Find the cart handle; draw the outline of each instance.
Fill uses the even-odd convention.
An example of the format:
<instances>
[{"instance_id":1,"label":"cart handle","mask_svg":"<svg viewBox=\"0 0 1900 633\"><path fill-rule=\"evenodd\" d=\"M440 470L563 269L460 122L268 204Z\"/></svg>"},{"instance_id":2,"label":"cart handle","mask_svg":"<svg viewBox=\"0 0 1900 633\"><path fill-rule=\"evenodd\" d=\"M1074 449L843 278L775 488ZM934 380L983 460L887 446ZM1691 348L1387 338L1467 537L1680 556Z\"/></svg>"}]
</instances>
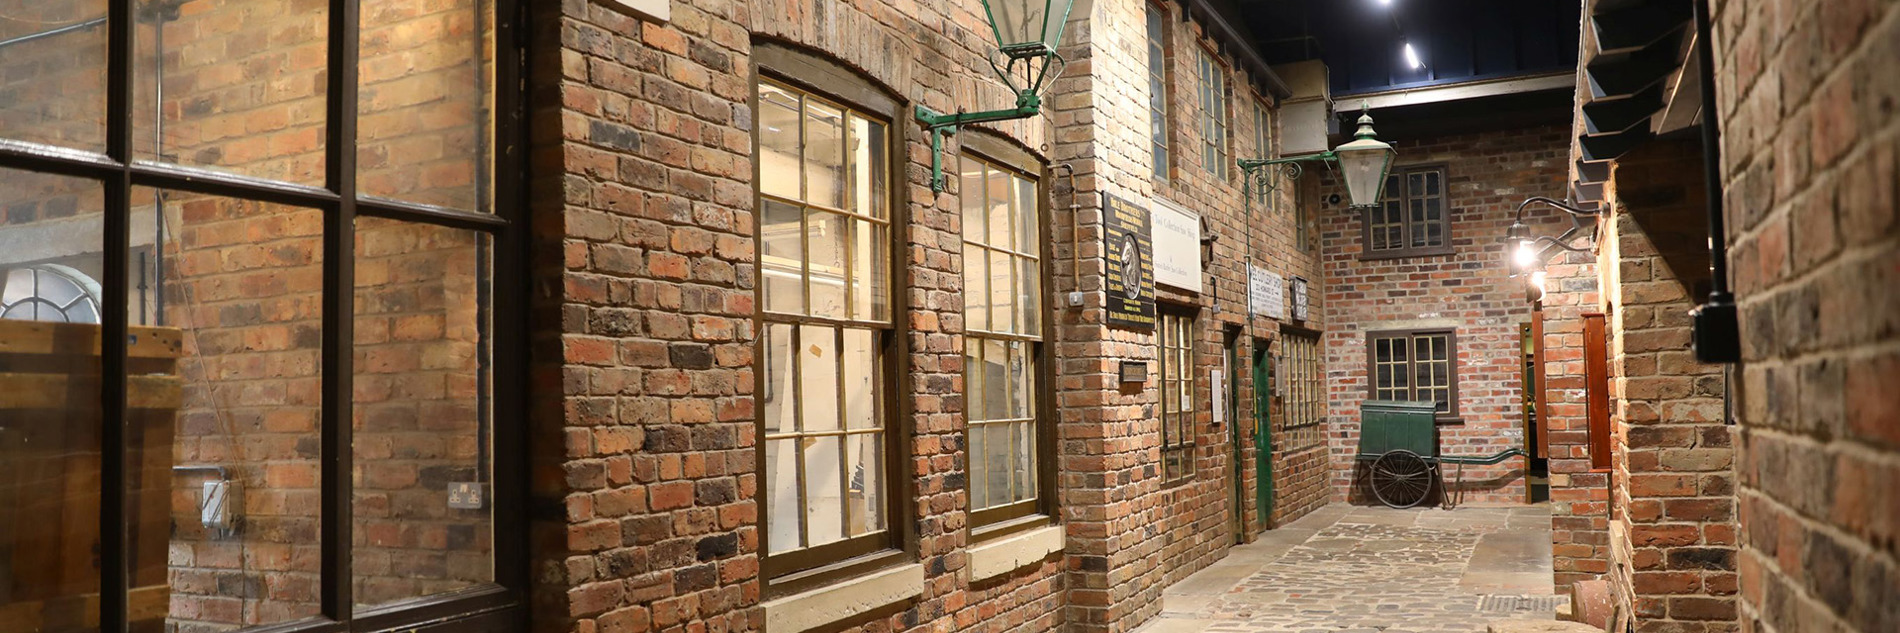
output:
<instances>
[{"instance_id":1,"label":"cart handle","mask_svg":"<svg viewBox=\"0 0 1900 633\"><path fill-rule=\"evenodd\" d=\"M1438 458L1441 463L1464 465L1494 465L1514 456L1521 456L1528 457L1527 453L1521 449L1512 448L1487 457L1462 457L1442 456Z\"/></svg>"}]
</instances>

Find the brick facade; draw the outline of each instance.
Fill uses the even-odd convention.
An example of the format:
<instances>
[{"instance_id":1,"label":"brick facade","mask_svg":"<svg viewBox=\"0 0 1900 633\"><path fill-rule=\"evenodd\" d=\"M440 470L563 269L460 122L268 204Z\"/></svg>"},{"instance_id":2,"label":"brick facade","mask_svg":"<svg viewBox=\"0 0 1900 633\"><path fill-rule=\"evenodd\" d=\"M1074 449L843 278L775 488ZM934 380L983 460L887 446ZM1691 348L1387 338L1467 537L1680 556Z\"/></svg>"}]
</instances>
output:
<instances>
[{"instance_id":1,"label":"brick facade","mask_svg":"<svg viewBox=\"0 0 1900 633\"><path fill-rule=\"evenodd\" d=\"M1510 281L1501 243L1518 203L1528 196L1561 196L1567 164L1567 126L1538 126L1429 138L1393 138L1400 155L1393 173L1409 165L1444 165L1446 176L1446 212L1450 214L1453 254L1363 260L1363 213L1315 200L1323 244L1327 330L1325 345L1331 424L1328 435L1332 495L1340 499L1369 500L1367 493L1356 489L1359 405L1368 398L1367 332L1446 327L1457 335L1459 422L1440 424L1440 448L1444 454L1486 456L1506 449L1527 447L1522 416L1523 368L1519 326L1530 319L1531 306L1520 282ZM1468 502L1525 503L1524 460L1512 458L1494 466L1466 467L1464 489ZM1555 235L1563 230L1549 214L1536 214L1525 221L1542 234ZM1346 193L1327 177L1314 198Z\"/></svg>"},{"instance_id":2,"label":"brick facade","mask_svg":"<svg viewBox=\"0 0 1900 633\"><path fill-rule=\"evenodd\" d=\"M1731 271L1740 306L1743 356L1735 383L1735 414L1740 426L1736 459L1740 533L1740 622L1743 630L1763 633L1823 629L1869 632L1900 629L1895 536L1900 525L1890 488L1900 477L1900 446L1893 385L1900 384L1900 292L1900 212L1896 212L1900 129L1892 106L1900 97L1893 61L1900 58L1900 5L1868 2L1805 3L1728 0L1715 4L1715 51Z\"/></svg>"}]
</instances>

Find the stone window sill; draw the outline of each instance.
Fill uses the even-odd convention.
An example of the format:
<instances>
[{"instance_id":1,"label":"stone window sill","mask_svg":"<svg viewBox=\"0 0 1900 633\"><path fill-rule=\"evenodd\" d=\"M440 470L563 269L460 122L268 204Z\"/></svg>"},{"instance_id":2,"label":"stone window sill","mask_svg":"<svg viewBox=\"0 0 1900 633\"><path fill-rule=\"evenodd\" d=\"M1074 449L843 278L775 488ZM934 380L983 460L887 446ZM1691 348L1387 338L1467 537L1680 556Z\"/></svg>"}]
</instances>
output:
<instances>
[{"instance_id":1,"label":"stone window sill","mask_svg":"<svg viewBox=\"0 0 1900 633\"><path fill-rule=\"evenodd\" d=\"M922 564L913 563L881 570L807 591L767 601L762 606L765 613L766 630L775 633L798 633L811 630L907 600L918 598L923 594L925 573Z\"/></svg>"},{"instance_id":2,"label":"stone window sill","mask_svg":"<svg viewBox=\"0 0 1900 633\"><path fill-rule=\"evenodd\" d=\"M973 546L968 551L968 564L966 568L970 582L979 582L1003 575L1042 560L1050 554L1064 550L1066 533L1061 525L1055 525L1029 531Z\"/></svg>"}]
</instances>

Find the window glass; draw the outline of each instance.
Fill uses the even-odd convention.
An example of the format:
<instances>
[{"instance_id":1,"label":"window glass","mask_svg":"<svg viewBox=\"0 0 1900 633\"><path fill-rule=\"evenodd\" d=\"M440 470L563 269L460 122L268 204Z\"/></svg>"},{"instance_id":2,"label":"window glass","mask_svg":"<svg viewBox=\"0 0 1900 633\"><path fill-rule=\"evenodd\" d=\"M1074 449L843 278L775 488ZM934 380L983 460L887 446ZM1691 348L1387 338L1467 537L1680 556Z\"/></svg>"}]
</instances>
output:
<instances>
[{"instance_id":1,"label":"window glass","mask_svg":"<svg viewBox=\"0 0 1900 633\"><path fill-rule=\"evenodd\" d=\"M1272 144L1272 123L1269 109L1265 101L1256 101L1254 109L1254 149L1256 158L1269 159L1274 157L1274 150ZM1257 187L1258 202L1264 206L1270 211L1275 208L1272 193L1265 187Z\"/></svg>"},{"instance_id":2,"label":"window glass","mask_svg":"<svg viewBox=\"0 0 1900 633\"><path fill-rule=\"evenodd\" d=\"M66 612L71 620L49 622L37 629L49 633L74 633L97 629L98 603L80 598L98 594L100 578L94 559L99 547L102 408L99 389L101 365L97 351L103 300L98 280L103 277L103 188L93 181L0 168L0 580L0 621L11 617L39 624L43 614ZM153 432L132 446L132 454L157 465L158 473L141 468L128 492L128 506L147 529L159 530L130 551L135 584L162 593L166 586L167 545L172 499L167 461L173 432L168 415L178 410L176 335L162 345L133 346L130 355L150 357L152 365L174 375L139 378L128 395L134 408L152 411L142 429Z\"/></svg>"},{"instance_id":3,"label":"window glass","mask_svg":"<svg viewBox=\"0 0 1900 633\"><path fill-rule=\"evenodd\" d=\"M491 191L493 104L494 56L492 41L495 2L485 0L361 0L360 19L357 169L359 190L364 195L471 211L488 211ZM622 152L638 145L631 130L599 122L593 140Z\"/></svg>"},{"instance_id":4,"label":"window glass","mask_svg":"<svg viewBox=\"0 0 1900 633\"><path fill-rule=\"evenodd\" d=\"M135 30L133 137L137 158L312 186L325 185L328 3L297 0L212 0L173 12L153 11L165 17L157 29L142 26ZM390 140L413 133L413 128L396 132L372 116L359 122L359 132L389 135ZM421 43L384 31L392 42L363 51L403 50ZM383 112L391 101L408 98L384 91L385 101L358 105L373 112ZM472 81L454 88L460 94L479 95ZM408 172L412 164L397 164L384 174ZM398 68L369 76L404 75L410 71ZM411 158L399 155L390 160L407 161ZM392 185L391 194L403 186Z\"/></svg>"},{"instance_id":5,"label":"window glass","mask_svg":"<svg viewBox=\"0 0 1900 633\"><path fill-rule=\"evenodd\" d=\"M1446 208L1445 173L1442 167L1426 167L1400 170L1388 176L1383 201L1367 213L1366 246L1369 252L1382 252L1394 255L1417 254L1443 254L1450 247L1449 220Z\"/></svg>"},{"instance_id":6,"label":"window glass","mask_svg":"<svg viewBox=\"0 0 1900 633\"><path fill-rule=\"evenodd\" d=\"M1160 376L1163 475L1166 481L1186 479L1193 475L1192 461L1195 370L1192 364L1193 316L1163 312L1157 332L1161 370Z\"/></svg>"},{"instance_id":7,"label":"window glass","mask_svg":"<svg viewBox=\"0 0 1900 633\"><path fill-rule=\"evenodd\" d=\"M1369 336L1369 359L1372 372L1372 395L1373 399L1427 401L1436 402L1439 416L1456 416L1456 352L1453 334L1447 331L1409 333L1374 333Z\"/></svg>"},{"instance_id":8,"label":"window glass","mask_svg":"<svg viewBox=\"0 0 1900 633\"><path fill-rule=\"evenodd\" d=\"M107 81L107 0L70 0L59 2L15 1L0 3L0 41L11 42L0 55L0 137L96 152L104 152Z\"/></svg>"},{"instance_id":9,"label":"window glass","mask_svg":"<svg viewBox=\"0 0 1900 633\"><path fill-rule=\"evenodd\" d=\"M763 388L758 399L764 436L767 552L779 554L824 546L886 531L885 451L883 351L890 335L888 156L886 125L851 109L780 84L762 80L758 85L761 114L758 118L761 294L765 317L759 336Z\"/></svg>"},{"instance_id":10,"label":"window glass","mask_svg":"<svg viewBox=\"0 0 1900 633\"><path fill-rule=\"evenodd\" d=\"M487 236L473 231L366 217L357 219L355 272L353 484L353 597L359 610L493 582L492 415L487 405L489 322L478 298L488 293L490 256Z\"/></svg>"},{"instance_id":11,"label":"window glass","mask_svg":"<svg viewBox=\"0 0 1900 633\"><path fill-rule=\"evenodd\" d=\"M966 282L965 293L965 381L971 504L979 522L1029 514L1030 507L1017 512L991 511L1038 498L1035 367L1042 336L1041 327L1039 196L1036 182L1018 173L967 155L961 159L962 189L968 197L981 196L984 217L965 225L963 250ZM966 211L975 203L965 200Z\"/></svg>"},{"instance_id":12,"label":"window glass","mask_svg":"<svg viewBox=\"0 0 1900 633\"><path fill-rule=\"evenodd\" d=\"M1151 3L1146 6L1147 38L1147 64L1149 91L1150 138L1153 174L1157 177L1167 177L1170 169L1169 120L1167 41L1167 17L1164 8Z\"/></svg>"},{"instance_id":13,"label":"window glass","mask_svg":"<svg viewBox=\"0 0 1900 633\"><path fill-rule=\"evenodd\" d=\"M1225 180L1228 170L1227 151L1227 114L1225 69L1212 54L1203 49L1199 51L1198 65L1200 100L1202 119L1202 158L1204 169Z\"/></svg>"}]
</instances>

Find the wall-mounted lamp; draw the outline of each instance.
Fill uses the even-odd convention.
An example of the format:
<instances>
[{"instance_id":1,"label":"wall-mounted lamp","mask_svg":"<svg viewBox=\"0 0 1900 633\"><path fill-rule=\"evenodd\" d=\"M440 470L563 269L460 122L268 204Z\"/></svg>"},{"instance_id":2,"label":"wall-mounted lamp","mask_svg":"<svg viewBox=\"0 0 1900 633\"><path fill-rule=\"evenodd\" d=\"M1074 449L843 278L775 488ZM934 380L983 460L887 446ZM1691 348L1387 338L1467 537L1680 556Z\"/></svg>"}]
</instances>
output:
<instances>
[{"instance_id":1,"label":"wall-mounted lamp","mask_svg":"<svg viewBox=\"0 0 1900 633\"><path fill-rule=\"evenodd\" d=\"M989 60L996 74L1018 97L1014 108L974 112L938 113L920 105L915 114L932 136L932 190L941 192L947 182L942 170L942 138L967 124L1028 118L1040 113L1040 92L1045 85L1061 74L1063 61L1056 49L1074 0L984 0L983 4L997 43L997 51L1003 58L1001 63L992 54ZM1018 85L1019 73L1023 83Z\"/></svg>"},{"instance_id":2,"label":"wall-mounted lamp","mask_svg":"<svg viewBox=\"0 0 1900 633\"><path fill-rule=\"evenodd\" d=\"M1411 69L1415 70L1423 68L1424 64L1413 46L1408 40L1402 44L1402 48L1403 54Z\"/></svg>"},{"instance_id":3,"label":"wall-mounted lamp","mask_svg":"<svg viewBox=\"0 0 1900 633\"><path fill-rule=\"evenodd\" d=\"M1570 252L1593 253L1593 249L1572 247L1568 240L1586 228L1581 218L1596 216L1599 212L1578 207L1568 202L1545 197L1531 197L1521 203L1503 241L1507 244L1506 259L1513 276L1526 275L1530 286L1537 291L1537 297L1540 301L1544 295L1547 275L1542 266L1548 252L1552 247ZM1543 204L1560 210L1570 215L1574 225L1559 237L1535 236L1523 221L1526 210L1531 204Z\"/></svg>"},{"instance_id":4,"label":"wall-mounted lamp","mask_svg":"<svg viewBox=\"0 0 1900 633\"><path fill-rule=\"evenodd\" d=\"M1239 159L1237 164L1245 175L1243 186L1250 188L1256 186L1262 187L1269 192L1277 190L1277 185L1272 178L1274 172L1265 167L1279 166L1290 179L1298 179L1303 172L1302 162L1337 163L1342 171L1348 195L1354 208L1377 206L1382 198L1387 173L1396 155L1396 150L1390 144L1377 139L1369 112L1369 104L1362 103L1362 115L1358 120L1359 127L1353 140L1330 151L1295 157L1275 159ZM1249 190L1243 197L1250 203L1254 197Z\"/></svg>"}]
</instances>

